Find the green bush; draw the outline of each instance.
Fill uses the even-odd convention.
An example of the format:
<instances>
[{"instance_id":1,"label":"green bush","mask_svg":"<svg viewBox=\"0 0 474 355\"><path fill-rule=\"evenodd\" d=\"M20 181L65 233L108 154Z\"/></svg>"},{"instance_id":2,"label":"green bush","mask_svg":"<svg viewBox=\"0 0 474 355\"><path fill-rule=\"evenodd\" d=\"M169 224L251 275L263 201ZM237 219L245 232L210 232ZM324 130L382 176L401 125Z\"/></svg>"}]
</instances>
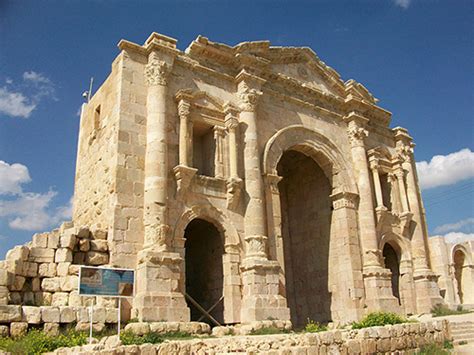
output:
<instances>
[{"instance_id":1,"label":"green bush","mask_svg":"<svg viewBox=\"0 0 474 355\"><path fill-rule=\"evenodd\" d=\"M442 304L438 304L433 307L431 311L433 317L438 317L442 316L453 315L469 313L469 311L462 308L462 306L458 306L456 310L453 310Z\"/></svg>"},{"instance_id":2,"label":"green bush","mask_svg":"<svg viewBox=\"0 0 474 355\"><path fill-rule=\"evenodd\" d=\"M404 323L408 322L407 319L397 314L389 312L375 312L367 314L360 322L352 322L352 329L359 329L368 327L390 325Z\"/></svg>"},{"instance_id":3,"label":"green bush","mask_svg":"<svg viewBox=\"0 0 474 355\"><path fill-rule=\"evenodd\" d=\"M287 333L290 331L283 329L282 329L272 326L268 327L264 327L259 329L252 330L250 333L250 335L265 335L278 334Z\"/></svg>"},{"instance_id":4,"label":"green bush","mask_svg":"<svg viewBox=\"0 0 474 355\"><path fill-rule=\"evenodd\" d=\"M444 346L442 346L435 344L431 344L424 346L420 349L419 355L444 355L451 354L451 351L454 347L451 341L445 341L443 345Z\"/></svg>"},{"instance_id":5,"label":"green bush","mask_svg":"<svg viewBox=\"0 0 474 355\"><path fill-rule=\"evenodd\" d=\"M23 354L34 355L52 351L61 347L71 347L86 344L88 338L86 333L71 331L66 334L61 334L57 336L50 336L38 329L31 329L26 335L14 339L10 338L0 338L0 349L13 354Z\"/></svg>"},{"instance_id":6,"label":"green bush","mask_svg":"<svg viewBox=\"0 0 474 355\"><path fill-rule=\"evenodd\" d=\"M125 345L139 345L149 343L153 344L157 344L162 342L166 339L174 340L192 338L192 337L189 333L179 332L175 332L162 334L150 332L142 336L136 335L129 331L121 332L120 338L124 346Z\"/></svg>"},{"instance_id":7,"label":"green bush","mask_svg":"<svg viewBox=\"0 0 474 355\"><path fill-rule=\"evenodd\" d=\"M305 327L305 332L315 333L318 332L325 331L327 330L327 326L323 325L308 318L307 323Z\"/></svg>"}]
</instances>

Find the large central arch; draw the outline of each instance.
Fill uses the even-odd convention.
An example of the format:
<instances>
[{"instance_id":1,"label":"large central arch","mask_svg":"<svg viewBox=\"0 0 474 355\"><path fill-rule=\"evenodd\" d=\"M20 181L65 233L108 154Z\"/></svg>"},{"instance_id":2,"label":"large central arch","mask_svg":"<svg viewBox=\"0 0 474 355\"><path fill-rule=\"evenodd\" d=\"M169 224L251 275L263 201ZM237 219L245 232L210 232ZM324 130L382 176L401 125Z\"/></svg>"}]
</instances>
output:
<instances>
[{"instance_id":1,"label":"large central arch","mask_svg":"<svg viewBox=\"0 0 474 355\"><path fill-rule=\"evenodd\" d=\"M336 145L323 134L300 125L285 127L271 137L265 147L263 161L263 170L267 185L267 205L269 248L270 257L277 260L281 266L280 282L282 295L287 298L293 322L302 325L309 318L319 321L359 319L363 311L364 292L362 274L362 267L357 224L357 207L358 195L354 177L349 163ZM308 167L311 181L308 191L299 190L298 197L289 203L286 193L290 189L298 189L298 180L306 174L299 172L294 177L286 176L283 172L285 167L298 170L299 163L294 164L289 161L296 159ZM297 203L308 204L308 211L298 211ZM310 276L300 280L294 277L296 272L300 277L302 272ZM317 213L319 217L313 222L307 213ZM298 264L299 259L310 259L305 266ZM307 231L300 231L302 226L307 227ZM300 220L306 214L306 221Z\"/></svg>"}]
</instances>

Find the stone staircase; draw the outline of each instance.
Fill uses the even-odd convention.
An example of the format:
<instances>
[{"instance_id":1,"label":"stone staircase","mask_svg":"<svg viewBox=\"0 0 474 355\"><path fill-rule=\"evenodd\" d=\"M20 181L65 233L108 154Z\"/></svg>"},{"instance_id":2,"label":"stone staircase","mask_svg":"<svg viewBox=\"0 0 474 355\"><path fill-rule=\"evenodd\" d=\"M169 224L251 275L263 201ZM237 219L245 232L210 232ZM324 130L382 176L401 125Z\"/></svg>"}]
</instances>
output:
<instances>
[{"instance_id":1,"label":"stone staircase","mask_svg":"<svg viewBox=\"0 0 474 355\"><path fill-rule=\"evenodd\" d=\"M474 321L464 321L462 322L450 322L450 327L454 345L458 345L466 342L474 345Z\"/></svg>"}]
</instances>

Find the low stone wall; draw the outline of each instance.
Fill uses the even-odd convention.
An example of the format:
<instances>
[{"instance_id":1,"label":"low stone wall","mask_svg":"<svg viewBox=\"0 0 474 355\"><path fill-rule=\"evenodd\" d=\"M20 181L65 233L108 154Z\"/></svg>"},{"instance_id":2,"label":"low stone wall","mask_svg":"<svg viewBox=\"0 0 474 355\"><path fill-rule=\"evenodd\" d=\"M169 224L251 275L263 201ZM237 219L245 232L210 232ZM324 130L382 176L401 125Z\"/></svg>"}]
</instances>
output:
<instances>
[{"instance_id":1,"label":"low stone wall","mask_svg":"<svg viewBox=\"0 0 474 355\"><path fill-rule=\"evenodd\" d=\"M317 333L299 333L253 336L226 336L218 338L201 338L183 341L167 341L161 344L153 345L152 344L123 346L116 336L102 339L100 343L88 345L81 347L57 349L54 354L68 355L73 354L144 354L148 355L191 354L261 354L265 355L290 354L312 355L317 354L363 354L412 353L424 345L436 343L442 345L445 340L450 340L449 323L444 320L430 322L401 324L391 326L375 327L358 330L336 330Z\"/></svg>"},{"instance_id":2,"label":"low stone wall","mask_svg":"<svg viewBox=\"0 0 474 355\"><path fill-rule=\"evenodd\" d=\"M47 233L40 233L33 236L32 241L24 245L15 247L6 253L6 261L0 261L0 335L21 335L30 327L44 324L44 329L52 334L56 333L61 324L78 323L78 329L85 328L89 320L89 312L87 306L94 305L94 321L96 330L100 330L107 323L117 323L117 299L102 297L82 297L78 295L78 274L80 265L101 266L109 263L109 249L106 231L101 230L100 226L89 227L76 227L70 222L65 222L59 228Z\"/></svg>"}]
</instances>

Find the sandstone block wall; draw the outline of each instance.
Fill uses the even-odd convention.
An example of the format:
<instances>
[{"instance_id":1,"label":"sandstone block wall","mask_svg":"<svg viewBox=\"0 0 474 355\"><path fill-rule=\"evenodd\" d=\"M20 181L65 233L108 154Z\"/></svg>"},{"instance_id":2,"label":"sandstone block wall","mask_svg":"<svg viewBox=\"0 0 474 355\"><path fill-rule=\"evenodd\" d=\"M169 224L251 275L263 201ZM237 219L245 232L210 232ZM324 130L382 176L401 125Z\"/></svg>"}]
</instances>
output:
<instances>
[{"instance_id":1,"label":"sandstone block wall","mask_svg":"<svg viewBox=\"0 0 474 355\"><path fill-rule=\"evenodd\" d=\"M125 346L117 346L118 343L105 340L97 344L65 349L56 349L55 354L67 355L72 354L121 354L125 353L142 354L221 354L226 353L274 355L279 354L376 354L412 354L425 345L434 343L442 346L444 341L451 339L448 321L436 321L434 322L403 324L389 326L368 328L359 330L336 330L318 333L287 334L254 336L229 336L217 338L198 339L183 341L167 341L161 344L154 345L150 344Z\"/></svg>"},{"instance_id":2,"label":"sandstone block wall","mask_svg":"<svg viewBox=\"0 0 474 355\"><path fill-rule=\"evenodd\" d=\"M116 299L101 297L83 297L78 295L78 276L80 265L100 266L109 264L109 248L107 238L107 232L96 226L90 228L86 227L75 227L70 222L51 232L35 234L30 242L24 245L15 247L7 253L5 261L0 261L0 326L9 327L12 334L17 335L31 326L45 325L45 331L58 330L52 324L89 323L89 313L88 306L94 305L94 324L117 323L117 309Z\"/></svg>"}]
</instances>

